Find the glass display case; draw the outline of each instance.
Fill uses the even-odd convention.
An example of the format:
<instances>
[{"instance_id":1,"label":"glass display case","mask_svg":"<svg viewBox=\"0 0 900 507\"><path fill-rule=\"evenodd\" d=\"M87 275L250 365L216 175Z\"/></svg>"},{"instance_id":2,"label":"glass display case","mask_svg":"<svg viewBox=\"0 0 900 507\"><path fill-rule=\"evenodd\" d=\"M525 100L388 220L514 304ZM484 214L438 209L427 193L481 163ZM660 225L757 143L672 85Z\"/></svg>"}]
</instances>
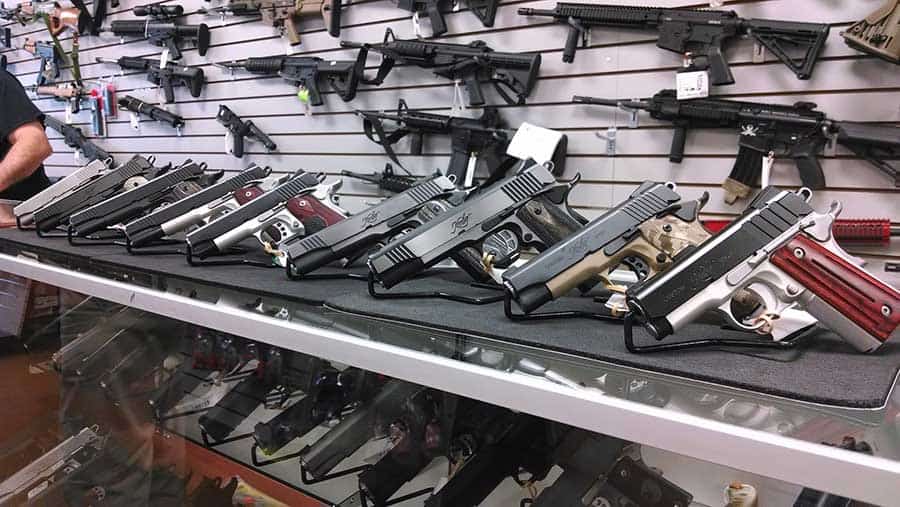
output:
<instances>
[{"instance_id":1,"label":"glass display case","mask_svg":"<svg viewBox=\"0 0 900 507\"><path fill-rule=\"evenodd\" d=\"M829 505L841 496L889 506L900 491L900 446L895 394L884 407L863 409L829 407L477 336L358 315L295 299L231 290L215 283L104 263L2 241L0 260L4 344L3 395L7 403L1 461L0 504L87 505L256 505L550 506Z\"/></svg>"}]
</instances>

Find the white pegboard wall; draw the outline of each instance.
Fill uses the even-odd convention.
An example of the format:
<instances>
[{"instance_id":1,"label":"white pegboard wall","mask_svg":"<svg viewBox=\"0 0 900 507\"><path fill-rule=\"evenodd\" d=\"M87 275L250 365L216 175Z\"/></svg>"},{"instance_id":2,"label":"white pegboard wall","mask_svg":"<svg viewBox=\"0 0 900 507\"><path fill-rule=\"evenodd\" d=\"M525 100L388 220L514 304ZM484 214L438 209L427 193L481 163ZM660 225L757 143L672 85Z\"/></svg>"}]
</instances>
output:
<instances>
[{"instance_id":1,"label":"white pegboard wall","mask_svg":"<svg viewBox=\"0 0 900 507\"><path fill-rule=\"evenodd\" d=\"M642 114L639 129L625 129L625 115L613 109L569 104L572 94L617 98L645 97L674 85L674 72L682 62L679 55L656 48L654 33L619 29L593 29L590 48L578 50L574 65L560 61L567 28L544 19L519 16L516 11L523 6L551 8L555 1L502 1L494 28L486 28L467 10L447 14L448 34L436 40L459 43L482 39L498 51L541 51L543 59L538 85L524 106L506 106L490 85L484 85L488 102L498 106L510 128L526 121L567 132L570 141L565 179L581 172L584 181L573 192L570 203L590 217L623 199L637 184L646 179L676 181L687 199L707 191L712 195L705 213L725 217L739 213L747 201L725 205L719 185L729 172L738 147L735 131L696 131L689 134L684 163L674 165L667 160L673 129ZM390 109L403 97L411 107L446 112L452 99L452 83L418 68L397 67L380 87L362 86L355 100L347 104L326 89L325 104L306 117L292 85L280 78L228 72L211 64L247 57L284 54L286 46L273 28L249 18L221 18L198 15L195 10L211 4L200 0L175 2L185 7L184 23L209 23L213 44L204 58L194 49L184 51L183 64L202 67L209 82L197 100L176 87L176 103L170 109L188 119L181 138L166 126L144 121L139 132L132 129L125 114L109 123L108 138L96 141L122 161L133 153L155 154L160 161L182 162L186 157L207 162L211 168L238 170L255 161L285 172L302 168L337 175L344 169L365 172L379 171L388 160L379 146L366 139L354 109ZM751 41L733 43L727 53L737 84L713 89L715 95L787 104L799 101L815 101L832 119L893 123L900 121L900 71L897 66L858 53L845 45L838 32L881 6L883 0L741 0L726 3L744 17L832 23L833 29L811 80L802 81L771 55L764 64L751 63ZM840 150L835 157L822 158L829 189L815 195L816 206L823 208L836 198L845 204L845 217L886 217L900 223L900 193L886 174ZM414 36L409 14L389 0L366 0L344 3L341 40L379 42L388 26L401 38ZM225 154L224 128L214 120L220 102L259 125L278 143L279 153L266 154L259 144L250 144L243 160ZM117 37L82 37L81 46L82 74L87 78L116 74L118 67L94 63L95 57L158 56L161 49L139 39L121 43ZM336 59L353 59L356 52L339 48L339 40L328 35L320 18L306 18L300 24L303 43L294 53ZM420 175L447 166L448 139L430 138L421 157L405 155L405 142L395 147L405 167ZM343 189L345 207L355 212L380 196L373 186L348 178ZM117 77L119 95L131 94L156 103L158 95L140 73ZM26 85L33 84L39 61L23 51L6 50L11 69ZM49 173L64 175L76 165L71 150L51 131L55 153L47 162ZM774 169L774 184L799 187L799 177L791 160L779 160ZM39 25L12 26L14 46L29 36L46 37ZM594 134L618 126L616 157L606 155L606 143ZM900 258L900 243L896 240L888 247L857 250L882 258ZM131 9L144 0L123 0L107 19L131 19ZM64 104L49 97L34 101L45 111L62 118ZM656 6L705 6L702 2L656 0ZM89 132L89 112L78 114L74 122ZM379 56L370 54L368 73L373 73ZM634 5L632 0L611 0L604 3ZM64 33L63 44L68 49L72 39Z\"/></svg>"}]
</instances>

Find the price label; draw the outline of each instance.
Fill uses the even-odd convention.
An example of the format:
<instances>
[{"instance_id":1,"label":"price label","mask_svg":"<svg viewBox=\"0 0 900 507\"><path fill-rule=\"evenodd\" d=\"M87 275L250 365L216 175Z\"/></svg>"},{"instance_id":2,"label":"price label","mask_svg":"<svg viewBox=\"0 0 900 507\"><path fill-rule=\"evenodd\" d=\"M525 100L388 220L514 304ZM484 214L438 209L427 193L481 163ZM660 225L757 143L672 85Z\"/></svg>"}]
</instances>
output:
<instances>
[{"instance_id":1,"label":"price label","mask_svg":"<svg viewBox=\"0 0 900 507\"><path fill-rule=\"evenodd\" d=\"M130 125L132 129L136 131L140 130L140 120L139 115L135 112L131 112L129 116L130 116Z\"/></svg>"},{"instance_id":2,"label":"price label","mask_svg":"<svg viewBox=\"0 0 900 507\"><path fill-rule=\"evenodd\" d=\"M677 100L685 100L699 98L704 98L709 96L709 78L708 71L692 71L690 72L681 72L676 74L676 80Z\"/></svg>"},{"instance_id":3,"label":"price label","mask_svg":"<svg viewBox=\"0 0 900 507\"><path fill-rule=\"evenodd\" d=\"M168 48L164 48L161 53L160 58L160 68L165 68L167 65L169 58L169 50Z\"/></svg>"},{"instance_id":4,"label":"price label","mask_svg":"<svg viewBox=\"0 0 900 507\"><path fill-rule=\"evenodd\" d=\"M530 124L526 122L521 125L514 136L507 149L507 154L522 160L532 159L539 163L545 163L551 161L560 142L563 137L562 133Z\"/></svg>"}]
</instances>

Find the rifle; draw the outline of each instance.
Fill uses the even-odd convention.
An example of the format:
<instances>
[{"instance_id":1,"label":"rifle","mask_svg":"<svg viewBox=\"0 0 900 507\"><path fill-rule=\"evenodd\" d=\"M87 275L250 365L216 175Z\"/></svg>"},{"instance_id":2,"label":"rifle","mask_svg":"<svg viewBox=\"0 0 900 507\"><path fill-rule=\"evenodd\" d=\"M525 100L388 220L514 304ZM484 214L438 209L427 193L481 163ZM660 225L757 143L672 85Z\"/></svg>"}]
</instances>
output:
<instances>
[{"instance_id":1,"label":"rifle","mask_svg":"<svg viewBox=\"0 0 900 507\"><path fill-rule=\"evenodd\" d=\"M155 20L113 20L108 31L120 37L134 37L145 38L155 45L167 48L170 54L169 59L178 60L183 56L178 44L183 40L189 40L194 42L201 56L205 56L209 48L210 42L210 32L207 24L191 25L178 25L171 22Z\"/></svg>"},{"instance_id":2,"label":"rifle","mask_svg":"<svg viewBox=\"0 0 900 507\"><path fill-rule=\"evenodd\" d=\"M154 120L168 124L174 128L179 129L185 125L184 118L154 105L145 102L127 94L126 96L118 100L118 105L124 109L131 111L139 115L143 114Z\"/></svg>"},{"instance_id":3,"label":"rifle","mask_svg":"<svg viewBox=\"0 0 900 507\"><path fill-rule=\"evenodd\" d=\"M542 490L533 503L533 507L583 507L586 496L588 506L596 499L606 499L610 505L637 505L649 507L688 507L693 498L690 494L638 461L622 455L627 443L615 438L575 429L569 432L555 452L555 461L565 472L550 486Z\"/></svg>"},{"instance_id":4,"label":"rifle","mask_svg":"<svg viewBox=\"0 0 900 507\"><path fill-rule=\"evenodd\" d=\"M341 16L342 0L301 0L297 1L275 0L245 0L241 1L232 1L225 5L197 11L204 14L219 13L223 15L244 16L261 16L264 22L279 29L282 35L287 37L291 45L301 44L301 39L296 26L296 19L318 15L322 16L329 34L334 37L339 37L341 28Z\"/></svg>"},{"instance_id":5,"label":"rifle","mask_svg":"<svg viewBox=\"0 0 900 507\"><path fill-rule=\"evenodd\" d=\"M799 102L790 106L709 98L678 101L674 90L662 90L651 98L636 101L604 99L575 96L572 102L621 108L627 111L645 110L655 119L673 122L675 130L669 157L670 161L678 163L682 162L688 130L694 128L732 128L740 131L740 148L730 175L723 185L728 203L748 196L752 186L758 183L767 156L774 156L776 152L786 153L795 161L804 186L816 190L825 188L825 178L817 157L829 141L836 141L882 170L895 180L895 185L900 186L900 171L884 161L900 159L900 127L872 126L828 119L824 112L817 111L815 103Z\"/></svg>"},{"instance_id":6,"label":"rifle","mask_svg":"<svg viewBox=\"0 0 900 507\"><path fill-rule=\"evenodd\" d=\"M221 201L234 201L229 211L240 207L234 196L236 192L243 190L249 192L253 185L260 185L271 172L270 167L261 167L254 164L238 174L169 205L158 209L125 225L125 233L131 245L138 247L184 230L192 225L198 224L211 215L222 214L226 208L219 208Z\"/></svg>"},{"instance_id":7,"label":"rifle","mask_svg":"<svg viewBox=\"0 0 900 507\"><path fill-rule=\"evenodd\" d=\"M20 228L32 225L34 221L34 213L39 209L60 198L109 171L108 160L95 160L74 171L61 180L16 206L13 210Z\"/></svg>"},{"instance_id":8,"label":"rifle","mask_svg":"<svg viewBox=\"0 0 900 507\"><path fill-rule=\"evenodd\" d=\"M240 158L244 156L244 138L254 141L258 141L262 143L269 152L276 150L277 146L271 138L260 129L251 121L244 121L228 107L220 104L216 118L219 123L226 127L229 132L232 139L233 146L231 151L234 156Z\"/></svg>"},{"instance_id":9,"label":"rifle","mask_svg":"<svg viewBox=\"0 0 900 507\"><path fill-rule=\"evenodd\" d=\"M504 172L509 166L506 162L506 150L510 140L508 132L502 128L503 123L496 108L486 107L481 117L476 119L472 118L456 117L410 110L404 100L400 99L396 114L389 114L381 112L356 110L357 115L362 116L365 135L372 141L383 147L390 160L403 167L391 146L407 136L411 136L410 151L411 155L421 155L424 137L427 133L451 136L451 156L445 175L459 187L466 188L472 186L477 168L484 167L492 177L498 172ZM385 121L395 122L399 125L395 130L387 131L384 126Z\"/></svg>"},{"instance_id":10,"label":"rifle","mask_svg":"<svg viewBox=\"0 0 900 507\"><path fill-rule=\"evenodd\" d=\"M315 443L302 449L300 461L303 473L315 479L321 479L373 437L373 429L379 420L391 422L401 415L406 402L425 389L421 386L394 379L387 382L374 397L347 416Z\"/></svg>"},{"instance_id":11,"label":"rifle","mask_svg":"<svg viewBox=\"0 0 900 507\"><path fill-rule=\"evenodd\" d=\"M860 51L868 53L893 63L900 64L900 0L886 0L885 4L864 19L854 24L841 34L848 46Z\"/></svg>"},{"instance_id":12,"label":"rifle","mask_svg":"<svg viewBox=\"0 0 900 507\"><path fill-rule=\"evenodd\" d=\"M357 173L352 171L342 170L340 175L362 180L376 185L380 188L394 193L400 193L414 186L420 178L409 175L397 175L390 164L386 164L385 168L382 172L378 172L370 174Z\"/></svg>"},{"instance_id":13,"label":"rifle","mask_svg":"<svg viewBox=\"0 0 900 507\"><path fill-rule=\"evenodd\" d=\"M548 166L531 162L531 165L479 192L458 206L444 212L420 227L397 238L369 257L367 263L374 278L385 288L389 288L421 272L454 254L468 248L483 251L473 245L482 245L486 239L508 231L511 241L519 245L533 246L542 252L580 229L586 220L568 207L567 197L581 175L567 183L557 183ZM483 253L481 268L483 272L489 273L497 254L487 249Z\"/></svg>"},{"instance_id":14,"label":"rifle","mask_svg":"<svg viewBox=\"0 0 900 507\"><path fill-rule=\"evenodd\" d=\"M734 84L734 79L725 56L724 45L730 40L748 36L770 51L802 80L809 79L828 36L829 24L821 24L740 18L736 12L686 8L660 8L570 3L558 3L554 9L519 8L519 15L549 17L569 26L569 31L563 55L563 62L571 63L574 59L577 44L580 40L585 47L591 26L625 27L659 31L658 47L683 54L691 59L689 70L709 70L711 83L715 85ZM795 49L806 50L802 59L793 58L789 52Z\"/></svg>"},{"instance_id":15,"label":"rifle","mask_svg":"<svg viewBox=\"0 0 900 507\"><path fill-rule=\"evenodd\" d=\"M173 87L178 86L184 86L188 88L192 97L199 97L205 83L205 77L202 68L181 66L168 62L165 68L161 68L158 61L144 58L124 56L116 60L110 60L99 57L95 58L98 63L117 64L124 70L135 70L146 72L148 81L161 87L165 94L165 103L171 103L175 101Z\"/></svg>"},{"instance_id":16,"label":"rifle","mask_svg":"<svg viewBox=\"0 0 900 507\"><path fill-rule=\"evenodd\" d=\"M285 56L253 57L220 65L229 69L241 68L253 74L268 75L277 75L298 86L298 97L313 106L318 106L324 104L321 95L320 80L325 80L344 102L349 102L355 98L359 82L362 78L368 51L361 48L355 61L341 60L343 61L327 60L317 57Z\"/></svg>"},{"instance_id":17,"label":"rifle","mask_svg":"<svg viewBox=\"0 0 900 507\"><path fill-rule=\"evenodd\" d=\"M130 161L107 172L59 199L37 210L34 214L35 224L39 232L46 232L68 223L69 217L81 210L102 202L126 189L135 187L166 172L169 166L158 168L153 165L153 159L135 155Z\"/></svg>"},{"instance_id":18,"label":"rifle","mask_svg":"<svg viewBox=\"0 0 900 507\"><path fill-rule=\"evenodd\" d=\"M202 259L218 253L223 253L245 238L256 236L261 243L276 247L288 238L303 234L307 225L315 229L315 222L339 222L344 216L331 201L333 192L340 182L327 185L321 183L319 175L300 172L270 191L260 195L259 191L241 192L235 196L241 207L191 232L186 238L192 254Z\"/></svg>"},{"instance_id":19,"label":"rifle","mask_svg":"<svg viewBox=\"0 0 900 507\"><path fill-rule=\"evenodd\" d=\"M189 160L177 169L169 171L135 188L130 189L123 193L87 208L71 216L70 223L74 236L85 237L114 225L127 223L149 209L165 206L193 194L214 183L225 173L221 171L205 174L206 164L194 164Z\"/></svg>"},{"instance_id":20,"label":"rifle","mask_svg":"<svg viewBox=\"0 0 900 507\"><path fill-rule=\"evenodd\" d=\"M79 128L62 122L51 116L45 114L44 121L45 126L53 129L60 133L64 138L65 143L70 147L74 148L86 159L90 161L97 160L109 160L110 164L114 164L114 159L105 151L87 139Z\"/></svg>"},{"instance_id":21,"label":"rifle","mask_svg":"<svg viewBox=\"0 0 900 507\"><path fill-rule=\"evenodd\" d=\"M134 6L133 15L140 17L149 17L158 20L169 20L184 15L184 10L183 6L179 5L149 4L144 5Z\"/></svg>"},{"instance_id":22,"label":"rifle","mask_svg":"<svg viewBox=\"0 0 900 507\"><path fill-rule=\"evenodd\" d=\"M82 102L88 98L90 94L85 88L74 83L69 83L68 85L54 86L32 86L27 90L40 96L51 96L61 101L71 103L71 110L73 114L77 114L81 109Z\"/></svg>"},{"instance_id":23,"label":"rifle","mask_svg":"<svg viewBox=\"0 0 900 507\"><path fill-rule=\"evenodd\" d=\"M380 85L396 63L410 65L432 70L435 75L455 81L464 81L468 93L470 106L482 106L485 102L480 82L489 80L508 105L522 105L536 83L541 61L541 54L497 52L482 41L474 41L468 44L455 44L413 40L397 40L389 27L382 43L371 44L341 41L342 47L371 49L383 55L375 78L363 79L362 83ZM513 94L514 99L507 90Z\"/></svg>"},{"instance_id":24,"label":"rifle","mask_svg":"<svg viewBox=\"0 0 900 507\"><path fill-rule=\"evenodd\" d=\"M422 13L427 14L430 20L432 28L432 37L440 36L447 32L447 28L443 13L455 10L457 2L453 0L398 0L398 7L413 13L414 26L418 28L418 22ZM485 27L493 27L496 15L499 0L467 0L466 5Z\"/></svg>"}]
</instances>

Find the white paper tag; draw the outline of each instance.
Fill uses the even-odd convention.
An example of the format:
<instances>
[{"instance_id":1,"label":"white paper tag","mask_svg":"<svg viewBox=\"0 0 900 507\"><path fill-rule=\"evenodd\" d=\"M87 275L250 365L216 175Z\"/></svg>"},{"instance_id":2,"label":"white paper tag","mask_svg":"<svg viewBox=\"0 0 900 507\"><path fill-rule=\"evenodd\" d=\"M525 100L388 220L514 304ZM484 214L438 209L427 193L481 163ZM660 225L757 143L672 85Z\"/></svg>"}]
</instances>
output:
<instances>
[{"instance_id":1,"label":"white paper tag","mask_svg":"<svg viewBox=\"0 0 900 507\"><path fill-rule=\"evenodd\" d=\"M65 111L64 115L65 123L72 123L73 119L72 106L72 102L68 100L65 107Z\"/></svg>"},{"instance_id":2,"label":"white paper tag","mask_svg":"<svg viewBox=\"0 0 900 507\"><path fill-rule=\"evenodd\" d=\"M164 48L161 53L160 58L160 68L165 68L167 65L169 58L169 50L168 48Z\"/></svg>"},{"instance_id":3,"label":"white paper tag","mask_svg":"<svg viewBox=\"0 0 900 507\"><path fill-rule=\"evenodd\" d=\"M232 134L230 131L226 131L225 138L225 153L228 154L233 154L233 145Z\"/></svg>"},{"instance_id":4,"label":"white paper tag","mask_svg":"<svg viewBox=\"0 0 900 507\"><path fill-rule=\"evenodd\" d=\"M131 112L129 116L130 124L131 128L136 131L140 130L140 119L138 113L134 112Z\"/></svg>"},{"instance_id":5,"label":"white paper tag","mask_svg":"<svg viewBox=\"0 0 900 507\"><path fill-rule=\"evenodd\" d=\"M677 100L685 100L697 98L704 98L709 96L709 78L708 71L694 71L692 72L681 72L676 74L676 80Z\"/></svg>"},{"instance_id":6,"label":"white paper tag","mask_svg":"<svg viewBox=\"0 0 900 507\"><path fill-rule=\"evenodd\" d=\"M453 99L450 116L457 116L466 110L466 101L460 81L456 80L454 83Z\"/></svg>"},{"instance_id":7,"label":"white paper tag","mask_svg":"<svg viewBox=\"0 0 900 507\"><path fill-rule=\"evenodd\" d=\"M282 41L285 51L285 56L289 56L293 54L294 48L290 43L291 42L287 40L283 38L282 37Z\"/></svg>"},{"instance_id":8,"label":"white paper tag","mask_svg":"<svg viewBox=\"0 0 900 507\"><path fill-rule=\"evenodd\" d=\"M423 38L422 33L420 20L418 11L413 13L411 20L413 32L416 38Z\"/></svg>"},{"instance_id":9,"label":"white paper tag","mask_svg":"<svg viewBox=\"0 0 900 507\"><path fill-rule=\"evenodd\" d=\"M559 143L563 137L563 133L534 125L524 122L516 132L507 149L507 154L516 158L523 160L532 159L539 163L545 163L551 161Z\"/></svg>"}]
</instances>

